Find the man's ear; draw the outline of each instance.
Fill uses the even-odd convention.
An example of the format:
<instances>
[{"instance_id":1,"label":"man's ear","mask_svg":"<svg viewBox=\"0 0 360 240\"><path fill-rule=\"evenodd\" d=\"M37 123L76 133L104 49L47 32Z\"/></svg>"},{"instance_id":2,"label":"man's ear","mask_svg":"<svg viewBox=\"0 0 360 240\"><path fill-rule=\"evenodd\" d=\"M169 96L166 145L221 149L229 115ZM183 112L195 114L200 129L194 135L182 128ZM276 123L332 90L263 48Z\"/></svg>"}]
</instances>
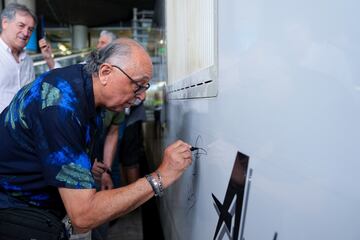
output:
<instances>
[{"instance_id":1,"label":"man's ear","mask_svg":"<svg viewBox=\"0 0 360 240\"><path fill-rule=\"evenodd\" d=\"M6 29L8 24L8 19L4 18L1 20L1 24L2 30Z\"/></svg>"},{"instance_id":2,"label":"man's ear","mask_svg":"<svg viewBox=\"0 0 360 240\"><path fill-rule=\"evenodd\" d=\"M98 72L99 76L100 83L103 85L106 85L108 81L110 75L112 71L112 69L110 65L106 64L102 64L100 67Z\"/></svg>"}]
</instances>

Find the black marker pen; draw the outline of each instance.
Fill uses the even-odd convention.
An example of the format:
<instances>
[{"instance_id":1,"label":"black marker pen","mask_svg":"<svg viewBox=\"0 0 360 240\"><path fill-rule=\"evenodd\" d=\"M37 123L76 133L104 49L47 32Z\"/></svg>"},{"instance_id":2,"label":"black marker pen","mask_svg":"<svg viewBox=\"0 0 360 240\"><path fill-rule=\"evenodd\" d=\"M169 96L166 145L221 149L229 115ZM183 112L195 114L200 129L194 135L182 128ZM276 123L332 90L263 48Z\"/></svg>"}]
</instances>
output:
<instances>
[{"instance_id":1,"label":"black marker pen","mask_svg":"<svg viewBox=\"0 0 360 240\"><path fill-rule=\"evenodd\" d=\"M192 147L191 146L190 151L194 151L200 149L197 147Z\"/></svg>"}]
</instances>

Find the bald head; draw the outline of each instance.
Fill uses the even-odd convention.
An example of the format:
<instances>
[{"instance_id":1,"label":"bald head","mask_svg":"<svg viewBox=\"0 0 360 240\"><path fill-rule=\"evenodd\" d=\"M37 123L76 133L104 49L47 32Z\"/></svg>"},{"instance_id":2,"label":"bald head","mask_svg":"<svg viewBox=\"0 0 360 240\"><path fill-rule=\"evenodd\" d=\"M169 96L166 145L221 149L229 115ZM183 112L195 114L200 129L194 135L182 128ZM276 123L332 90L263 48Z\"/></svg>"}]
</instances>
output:
<instances>
[{"instance_id":1,"label":"bald head","mask_svg":"<svg viewBox=\"0 0 360 240\"><path fill-rule=\"evenodd\" d=\"M151 74L152 74L152 62L150 57L142 45L140 45L137 41L127 38L120 38L116 40L115 39L115 44L119 44L119 45L123 46L123 50L127 53L123 55L125 57L115 58L117 57L110 59L111 63L128 68L138 69L142 69Z\"/></svg>"},{"instance_id":2,"label":"bald head","mask_svg":"<svg viewBox=\"0 0 360 240\"><path fill-rule=\"evenodd\" d=\"M105 47L98 50L94 50L89 56L86 61L85 68L89 74L97 74L100 66L104 63L108 63L113 64L132 71L136 70L140 71L143 70L150 74L149 79L152 75L152 62L150 57L146 51L139 43L132 39L126 38L119 38L114 41Z\"/></svg>"},{"instance_id":3,"label":"bald head","mask_svg":"<svg viewBox=\"0 0 360 240\"><path fill-rule=\"evenodd\" d=\"M105 47L97 51L93 51L87 60L85 67L88 73L92 74L93 78L95 98L95 101L97 105L103 106L114 111L119 111L134 104L134 100L145 100L145 91L150 87L149 82L152 76L152 62L150 57L144 48L139 43L134 40L126 38L121 38L114 41Z\"/></svg>"}]
</instances>

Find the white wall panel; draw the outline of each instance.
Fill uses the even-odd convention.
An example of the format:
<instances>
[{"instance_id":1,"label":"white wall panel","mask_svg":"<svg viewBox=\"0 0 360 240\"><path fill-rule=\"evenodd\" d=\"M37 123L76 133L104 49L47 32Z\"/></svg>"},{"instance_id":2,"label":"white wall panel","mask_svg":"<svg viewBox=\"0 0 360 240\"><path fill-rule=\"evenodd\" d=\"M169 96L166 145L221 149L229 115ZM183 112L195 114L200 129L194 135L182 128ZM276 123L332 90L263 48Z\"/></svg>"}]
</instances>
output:
<instances>
[{"instance_id":1,"label":"white wall panel","mask_svg":"<svg viewBox=\"0 0 360 240\"><path fill-rule=\"evenodd\" d=\"M193 144L201 135L202 145L207 151L174 186L167 190L162 206L163 219L169 227L164 229L167 239L213 239L218 217L211 194L223 200L237 150L250 157L250 166L253 170L244 233L244 240L274 239L276 232L278 240L360 239L360 231L357 225L360 221L358 174L360 167L359 155L360 123L360 69L357 65L360 61L360 32L358 27L360 2L353 0L334 1L256 0L227 0L218 2L218 85L216 98L182 99L184 100L169 99L167 144L179 138ZM186 190L195 185L197 200L189 215L185 215L187 201ZM194 168L198 170L197 178L192 180L191 172ZM226 234L222 239L230 239Z\"/></svg>"}]
</instances>

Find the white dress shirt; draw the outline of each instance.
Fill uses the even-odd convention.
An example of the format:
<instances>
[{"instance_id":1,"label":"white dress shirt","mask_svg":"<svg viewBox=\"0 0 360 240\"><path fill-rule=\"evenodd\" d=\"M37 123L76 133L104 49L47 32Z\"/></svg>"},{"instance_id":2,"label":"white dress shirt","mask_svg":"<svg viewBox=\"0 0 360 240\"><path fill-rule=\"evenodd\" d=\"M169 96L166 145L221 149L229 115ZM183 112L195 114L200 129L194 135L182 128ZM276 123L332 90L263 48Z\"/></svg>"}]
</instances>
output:
<instances>
[{"instance_id":1,"label":"white dress shirt","mask_svg":"<svg viewBox=\"0 0 360 240\"><path fill-rule=\"evenodd\" d=\"M8 106L12 99L21 87L34 80L35 76L34 68L32 59L27 55L25 51L21 51L19 58L19 64L15 59L11 52L11 50L6 44L0 37L0 113Z\"/></svg>"}]
</instances>

